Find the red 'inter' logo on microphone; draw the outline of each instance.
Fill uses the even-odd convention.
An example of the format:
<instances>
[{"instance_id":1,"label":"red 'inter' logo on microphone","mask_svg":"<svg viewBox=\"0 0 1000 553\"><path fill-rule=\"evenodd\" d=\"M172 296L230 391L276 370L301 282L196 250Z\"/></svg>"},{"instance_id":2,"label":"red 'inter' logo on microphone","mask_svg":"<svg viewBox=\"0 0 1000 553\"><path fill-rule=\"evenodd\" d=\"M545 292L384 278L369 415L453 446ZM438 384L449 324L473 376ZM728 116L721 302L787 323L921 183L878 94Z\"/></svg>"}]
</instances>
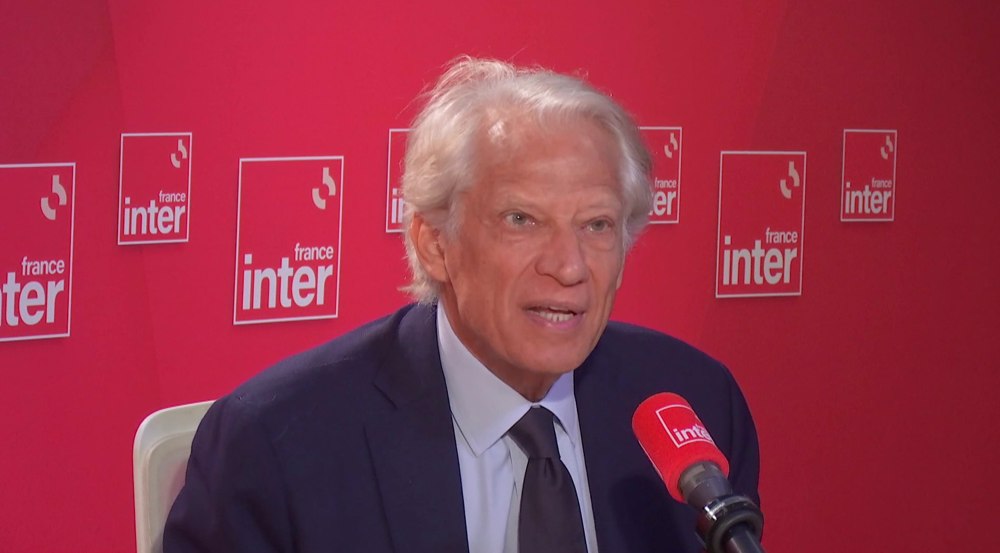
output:
<instances>
[{"instance_id":1,"label":"red 'inter' logo on microphone","mask_svg":"<svg viewBox=\"0 0 1000 553\"><path fill-rule=\"evenodd\" d=\"M703 442L715 445L708 431L700 422L692 409L683 405L668 405L656 411L657 416L674 445L679 448L690 443Z\"/></svg>"}]
</instances>

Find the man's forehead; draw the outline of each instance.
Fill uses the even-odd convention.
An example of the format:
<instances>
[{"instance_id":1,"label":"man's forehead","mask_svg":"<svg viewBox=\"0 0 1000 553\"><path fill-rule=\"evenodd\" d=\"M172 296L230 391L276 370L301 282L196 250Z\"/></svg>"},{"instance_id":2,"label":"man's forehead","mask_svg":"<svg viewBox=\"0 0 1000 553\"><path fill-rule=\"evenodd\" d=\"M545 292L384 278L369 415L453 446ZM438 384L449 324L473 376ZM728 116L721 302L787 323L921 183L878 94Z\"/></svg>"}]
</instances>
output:
<instances>
[{"instance_id":1,"label":"man's forehead","mask_svg":"<svg viewBox=\"0 0 1000 553\"><path fill-rule=\"evenodd\" d=\"M619 206L623 204L619 170L620 157L615 140L611 133L587 115L572 115L544 118L509 110L490 112L488 124L478 138L478 185L486 184L492 198L527 201L545 194L552 186L547 182L555 178L571 180L582 188L586 183L589 203ZM580 164L580 155L584 155L589 163L585 167Z\"/></svg>"},{"instance_id":2,"label":"man's forehead","mask_svg":"<svg viewBox=\"0 0 1000 553\"><path fill-rule=\"evenodd\" d=\"M546 181L530 182L518 178L514 175L499 175L495 178L486 180L486 188L490 196L495 199L515 202L528 203L545 195L549 192L562 194L565 190L560 190ZM610 206L621 207L623 204L621 188L615 180L594 180L579 187L582 197L574 198L574 203L598 206Z\"/></svg>"},{"instance_id":3,"label":"man's forehead","mask_svg":"<svg viewBox=\"0 0 1000 553\"><path fill-rule=\"evenodd\" d=\"M558 179L534 178L518 171L493 171L475 187L481 201L498 208L550 208L554 202L558 205L564 207L574 206L576 210L594 210L620 212L625 209L622 189L617 180L610 175L605 178L569 178L561 182L554 182ZM567 193L566 184L573 188Z\"/></svg>"},{"instance_id":4,"label":"man's forehead","mask_svg":"<svg viewBox=\"0 0 1000 553\"><path fill-rule=\"evenodd\" d=\"M574 134L585 133L589 135L606 135L610 137L611 133L594 117L586 113L544 112L534 112L509 108L487 108L483 126L485 138L491 143L498 146L512 143L516 144L536 138L549 138L563 134Z\"/></svg>"}]
</instances>

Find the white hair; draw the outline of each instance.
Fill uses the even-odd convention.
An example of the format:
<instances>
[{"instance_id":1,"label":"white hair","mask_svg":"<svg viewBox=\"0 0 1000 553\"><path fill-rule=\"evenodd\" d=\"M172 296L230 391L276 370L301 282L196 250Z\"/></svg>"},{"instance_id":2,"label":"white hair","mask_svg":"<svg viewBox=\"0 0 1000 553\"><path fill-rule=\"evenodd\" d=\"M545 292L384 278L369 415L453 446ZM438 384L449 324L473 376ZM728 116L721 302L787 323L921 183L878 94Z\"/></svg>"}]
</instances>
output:
<instances>
[{"instance_id":1,"label":"white hair","mask_svg":"<svg viewBox=\"0 0 1000 553\"><path fill-rule=\"evenodd\" d=\"M552 72L539 67L523 68L500 61L463 56L455 60L430 91L428 103L414 121L408 138L402 182L404 202L404 229L408 230L415 214L420 214L428 224L449 236L455 235L460 217L461 194L476 181L477 167L484 135L500 133L518 117L528 115L542 124L556 120L566 121L584 117L603 128L616 140L619 156L619 179L625 204L624 247L629 249L646 224L652 203L650 182L651 160L637 127L626 111L613 100L580 79ZM412 274L411 283L403 289L419 301L429 303L437 299L440 285L428 275L421 264L409 233L405 232L406 255Z\"/></svg>"}]
</instances>

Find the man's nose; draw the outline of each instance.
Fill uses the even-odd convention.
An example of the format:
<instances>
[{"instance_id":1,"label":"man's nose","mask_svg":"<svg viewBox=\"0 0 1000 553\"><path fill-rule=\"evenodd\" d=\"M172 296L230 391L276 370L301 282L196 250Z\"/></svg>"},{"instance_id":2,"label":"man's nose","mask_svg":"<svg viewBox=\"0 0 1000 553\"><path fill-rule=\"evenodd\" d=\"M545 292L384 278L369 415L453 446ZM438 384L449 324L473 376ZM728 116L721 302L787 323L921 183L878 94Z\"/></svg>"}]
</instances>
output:
<instances>
[{"instance_id":1,"label":"man's nose","mask_svg":"<svg viewBox=\"0 0 1000 553\"><path fill-rule=\"evenodd\" d=\"M583 282L586 278L587 273L584 253L581 240L575 229L567 228L558 228L552 230L548 240L542 245L542 250L538 258L537 269L540 274L553 277L564 286L571 286Z\"/></svg>"}]
</instances>

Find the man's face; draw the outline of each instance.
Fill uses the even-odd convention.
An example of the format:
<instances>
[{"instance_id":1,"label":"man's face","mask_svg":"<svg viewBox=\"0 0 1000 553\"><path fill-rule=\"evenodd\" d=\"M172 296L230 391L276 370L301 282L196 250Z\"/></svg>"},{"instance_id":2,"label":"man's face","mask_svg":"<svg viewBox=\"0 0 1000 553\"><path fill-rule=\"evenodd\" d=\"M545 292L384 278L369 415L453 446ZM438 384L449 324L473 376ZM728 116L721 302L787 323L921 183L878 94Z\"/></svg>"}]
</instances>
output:
<instances>
[{"instance_id":1,"label":"man's face","mask_svg":"<svg viewBox=\"0 0 1000 553\"><path fill-rule=\"evenodd\" d=\"M621 278L624 259L623 230L624 207L618 179L616 147L608 133L590 121L580 120L540 128L536 123L523 123L501 138L484 146L479 179L464 196L456 236L438 235L443 271L441 300L455 332L469 350L497 376L529 399L541 399L558 376L578 367L591 352L606 325Z\"/></svg>"}]
</instances>

